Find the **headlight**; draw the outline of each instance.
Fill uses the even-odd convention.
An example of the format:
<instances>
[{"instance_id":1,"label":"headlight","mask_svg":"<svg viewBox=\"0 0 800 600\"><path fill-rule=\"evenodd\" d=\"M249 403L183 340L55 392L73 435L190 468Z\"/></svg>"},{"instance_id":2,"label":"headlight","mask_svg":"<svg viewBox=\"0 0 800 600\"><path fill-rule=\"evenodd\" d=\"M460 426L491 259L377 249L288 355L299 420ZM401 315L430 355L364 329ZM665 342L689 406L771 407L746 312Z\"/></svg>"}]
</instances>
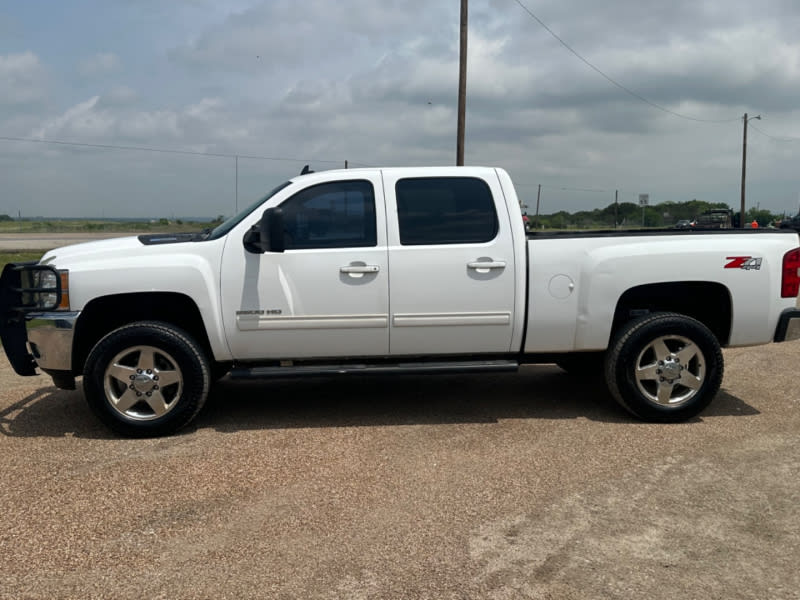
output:
<instances>
[{"instance_id":1,"label":"headlight","mask_svg":"<svg viewBox=\"0 0 800 600\"><path fill-rule=\"evenodd\" d=\"M69 275L67 270L57 271L51 268L33 267L23 272L22 281L22 304L29 310L69 310Z\"/></svg>"}]
</instances>

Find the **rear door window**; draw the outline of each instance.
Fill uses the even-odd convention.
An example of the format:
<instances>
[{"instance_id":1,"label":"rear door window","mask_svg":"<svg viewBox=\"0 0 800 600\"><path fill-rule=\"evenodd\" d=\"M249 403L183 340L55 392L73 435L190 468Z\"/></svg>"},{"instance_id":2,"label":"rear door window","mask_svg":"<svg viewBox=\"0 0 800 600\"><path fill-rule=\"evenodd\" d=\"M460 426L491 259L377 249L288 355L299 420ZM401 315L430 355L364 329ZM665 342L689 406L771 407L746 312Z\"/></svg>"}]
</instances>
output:
<instances>
[{"instance_id":1,"label":"rear door window","mask_svg":"<svg viewBox=\"0 0 800 600\"><path fill-rule=\"evenodd\" d=\"M438 177L434 178L408 178L399 180L395 187L398 215L400 240L402 245L458 244L483 243L493 240L498 232L498 220L492 195L487 183L480 179L469 177Z\"/></svg>"}]
</instances>

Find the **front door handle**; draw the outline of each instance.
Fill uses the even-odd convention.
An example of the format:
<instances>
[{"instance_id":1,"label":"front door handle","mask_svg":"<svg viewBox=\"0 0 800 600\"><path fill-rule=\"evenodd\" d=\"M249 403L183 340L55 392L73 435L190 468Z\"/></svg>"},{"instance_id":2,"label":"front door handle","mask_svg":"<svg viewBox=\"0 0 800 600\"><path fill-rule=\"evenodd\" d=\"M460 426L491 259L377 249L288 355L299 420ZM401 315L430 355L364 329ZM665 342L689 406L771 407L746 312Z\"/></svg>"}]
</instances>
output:
<instances>
[{"instance_id":1,"label":"front door handle","mask_svg":"<svg viewBox=\"0 0 800 600\"><path fill-rule=\"evenodd\" d=\"M475 262L470 262L466 265L471 269L481 270L496 269L504 269L506 266L506 262L502 261L488 261L484 262L480 261L473 261Z\"/></svg>"}]
</instances>

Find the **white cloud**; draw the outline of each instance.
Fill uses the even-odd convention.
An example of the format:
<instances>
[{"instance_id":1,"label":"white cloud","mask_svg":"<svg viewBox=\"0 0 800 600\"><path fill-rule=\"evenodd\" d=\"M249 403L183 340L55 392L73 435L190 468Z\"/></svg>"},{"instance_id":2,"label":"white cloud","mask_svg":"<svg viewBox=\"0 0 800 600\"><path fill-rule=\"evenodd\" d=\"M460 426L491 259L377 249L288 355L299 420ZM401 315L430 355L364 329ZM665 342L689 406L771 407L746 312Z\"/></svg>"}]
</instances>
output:
<instances>
[{"instance_id":1,"label":"white cloud","mask_svg":"<svg viewBox=\"0 0 800 600\"><path fill-rule=\"evenodd\" d=\"M208 121L213 119L217 111L222 108L223 104L221 100L217 98L204 98L199 102L186 107L185 112L186 116L201 120Z\"/></svg>"},{"instance_id":2,"label":"white cloud","mask_svg":"<svg viewBox=\"0 0 800 600\"><path fill-rule=\"evenodd\" d=\"M453 28L441 17L443 10L440 4L421 1L397 1L351 0L347 2L331 2L327 0L311 0L299 6L294 0L267 0L240 12L233 12L223 21L202 31L193 39L172 49L169 57L183 64L201 68L255 74L301 69L308 71L331 65L363 65L365 61L376 61L385 50L410 37L419 36L420 19L425 18L427 31Z\"/></svg>"},{"instance_id":3,"label":"white cloud","mask_svg":"<svg viewBox=\"0 0 800 600\"><path fill-rule=\"evenodd\" d=\"M140 96L135 90L128 86L124 85L113 86L107 93L102 95L100 102L109 105L132 105L140 100Z\"/></svg>"},{"instance_id":4,"label":"white cloud","mask_svg":"<svg viewBox=\"0 0 800 600\"><path fill-rule=\"evenodd\" d=\"M57 138L66 134L71 135L83 136L89 139L96 139L98 135L110 133L111 120L100 111L94 111L100 96L95 96L83 102L71 107L61 115L47 120L39 127L32 132L31 136L35 138Z\"/></svg>"},{"instance_id":5,"label":"white cloud","mask_svg":"<svg viewBox=\"0 0 800 600\"><path fill-rule=\"evenodd\" d=\"M205 98L196 103L173 109L137 110L134 105L124 102L107 102L104 97L96 95L69 108L60 115L48 119L31 130L30 136L41 139L61 139L110 143L125 141L133 141L155 145L160 141L182 142L195 149L211 148L216 140L230 139L232 129L235 137L241 134L241 128L229 127L230 115L224 114L221 100L214 98ZM135 93L126 88L116 92L125 96Z\"/></svg>"},{"instance_id":6,"label":"white cloud","mask_svg":"<svg viewBox=\"0 0 800 600\"><path fill-rule=\"evenodd\" d=\"M81 60L78 64L78 71L84 78L92 78L104 76L117 71L121 66L121 60L116 54L109 52L101 52Z\"/></svg>"},{"instance_id":7,"label":"white cloud","mask_svg":"<svg viewBox=\"0 0 800 600\"><path fill-rule=\"evenodd\" d=\"M377 165L452 163L454 159L458 68L458 2L440 3L427 0L310 0L300 7L294 0L186 0L170 3L146 0L146 10L112 2L102 16L85 14L78 29L32 33L39 23L20 12L19 38L37 42L0 58L0 107L0 130L10 135L248 155L365 162ZM661 199L737 200L741 152L741 114L763 114L756 126L777 136L800 137L800 111L794 110L800 90L800 17L794 0L776 0L760 7L744 0L675 0L667 4L626 0L525 3L578 52L618 82L669 110L706 119L729 118L731 122L715 125L684 120L660 111L620 90L565 49L515 3L504 0L476 0L470 3L466 162L505 166L522 182L555 186L646 191ZM800 143L773 141L752 130L748 143L748 193L773 209L799 189L795 166ZM231 181L231 160L154 155L157 164L186 166L180 176L197 183L194 208L206 192L201 177ZM287 174L286 163L240 161L241 174L251 167L253 188ZM91 155L98 170L131 154L82 149L74 157ZM564 191L561 208L583 208L597 196L572 197ZM139 197L159 185L156 176L140 179ZM21 172L16 185L24 190L32 177ZM82 44L54 43L68 33ZM66 159L67 147L53 146L55 153ZM52 175L67 168L54 159ZM78 205L91 189L71 198ZM220 172L212 176L208 165L219 165ZM120 200L129 192L123 184L118 192ZM136 158L144 166L149 155L142 153Z\"/></svg>"},{"instance_id":8,"label":"white cloud","mask_svg":"<svg viewBox=\"0 0 800 600\"><path fill-rule=\"evenodd\" d=\"M182 130L179 122L180 116L173 111L166 110L158 111L138 111L123 116L117 115L113 116L115 131L124 138L146 141L151 141L155 139L173 139L182 137Z\"/></svg>"},{"instance_id":9,"label":"white cloud","mask_svg":"<svg viewBox=\"0 0 800 600\"><path fill-rule=\"evenodd\" d=\"M32 52L28 51L23 53L16 54L0 55L0 89L4 90L0 94L0 104L14 105L39 101L44 97L45 87L44 83L45 77L45 71L37 55Z\"/></svg>"}]
</instances>

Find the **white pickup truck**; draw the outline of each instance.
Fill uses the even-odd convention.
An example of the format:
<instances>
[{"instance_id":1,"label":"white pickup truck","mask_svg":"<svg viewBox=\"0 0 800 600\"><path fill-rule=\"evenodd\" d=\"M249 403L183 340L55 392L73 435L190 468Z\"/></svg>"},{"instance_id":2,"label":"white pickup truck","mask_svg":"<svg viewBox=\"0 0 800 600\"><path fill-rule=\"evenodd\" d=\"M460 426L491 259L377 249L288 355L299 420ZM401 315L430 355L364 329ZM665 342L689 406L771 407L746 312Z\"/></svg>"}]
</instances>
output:
<instances>
[{"instance_id":1,"label":"white pickup truck","mask_svg":"<svg viewBox=\"0 0 800 600\"><path fill-rule=\"evenodd\" d=\"M604 374L611 393L626 410L647 421L686 420L706 407L720 387L724 369L721 347L754 345L800 338L800 250L796 231L703 231L691 230L526 234L516 192L506 171L494 168L444 167L344 170L302 174L281 185L246 210L212 230L196 234L146 235L73 245L48 252L38 264L8 264L0 281L0 334L9 360L20 375L34 375L40 367L61 388L74 389L76 376L82 376L85 397L95 414L117 433L132 436L166 435L188 424L202 407L213 381L224 375L253 378L374 373L432 373L515 370L523 363L553 362L579 375Z\"/></svg>"}]
</instances>

